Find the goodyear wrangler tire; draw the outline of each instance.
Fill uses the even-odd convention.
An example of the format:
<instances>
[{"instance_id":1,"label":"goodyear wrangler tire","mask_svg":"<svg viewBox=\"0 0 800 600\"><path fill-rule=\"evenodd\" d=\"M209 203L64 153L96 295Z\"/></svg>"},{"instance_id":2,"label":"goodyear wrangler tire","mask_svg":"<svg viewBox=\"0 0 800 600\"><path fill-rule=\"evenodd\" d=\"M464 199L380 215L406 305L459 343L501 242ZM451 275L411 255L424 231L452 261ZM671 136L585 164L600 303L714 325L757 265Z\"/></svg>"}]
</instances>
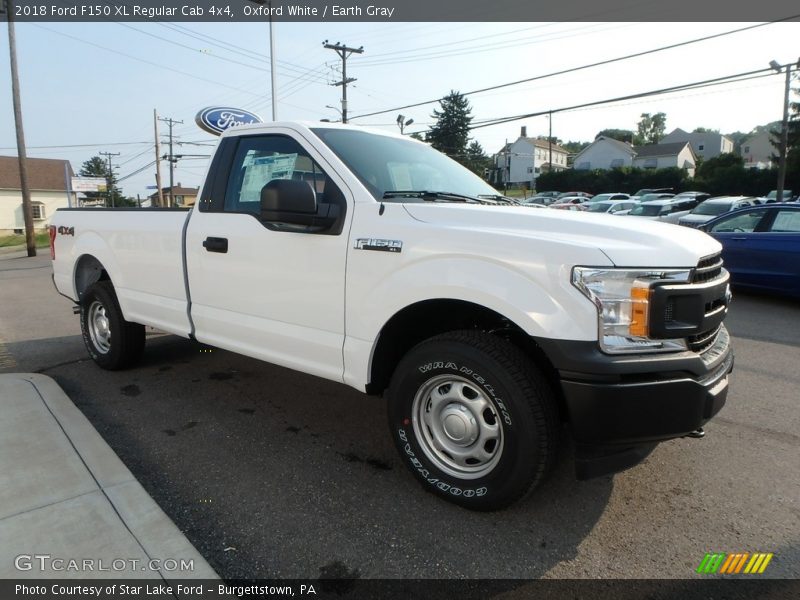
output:
<instances>
[{"instance_id":1,"label":"goodyear wrangler tire","mask_svg":"<svg viewBox=\"0 0 800 600\"><path fill-rule=\"evenodd\" d=\"M400 362L390 382L388 411L392 436L403 460L425 489L461 506L476 510L497 510L514 503L540 483L554 463L557 445L558 425L554 395L546 380L527 357L509 342L492 335L475 331L457 331L431 338L414 347Z\"/></svg>"},{"instance_id":2,"label":"goodyear wrangler tire","mask_svg":"<svg viewBox=\"0 0 800 600\"><path fill-rule=\"evenodd\" d=\"M83 340L92 359L101 367L108 370L119 370L134 365L141 357L145 342L145 330L143 325L126 321L124 318L111 282L106 280L96 282L88 288L81 299L80 308L80 321Z\"/></svg>"}]
</instances>

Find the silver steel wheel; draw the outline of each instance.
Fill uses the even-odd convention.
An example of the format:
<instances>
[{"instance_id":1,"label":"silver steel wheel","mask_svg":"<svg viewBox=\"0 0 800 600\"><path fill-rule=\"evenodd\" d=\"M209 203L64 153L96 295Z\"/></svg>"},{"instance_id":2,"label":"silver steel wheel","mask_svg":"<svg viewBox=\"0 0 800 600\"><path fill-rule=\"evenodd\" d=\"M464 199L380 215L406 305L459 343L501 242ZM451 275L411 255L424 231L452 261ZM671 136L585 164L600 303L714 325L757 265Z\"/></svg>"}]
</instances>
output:
<instances>
[{"instance_id":1,"label":"silver steel wheel","mask_svg":"<svg viewBox=\"0 0 800 600\"><path fill-rule=\"evenodd\" d=\"M503 431L500 417L494 404L478 386L463 377L448 374L434 377L424 383L417 391L412 406L413 427L417 441L425 454L438 468L452 476L464 479L474 479L484 476L494 469L502 455L503 445Z\"/></svg>"},{"instance_id":2,"label":"silver steel wheel","mask_svg":"<svg viewBox=\"0 0 800 600\"><path fill-rule=\"evenodd\" d=\"M88 311L88 316L87 320L90 337L95 349L102 354L106 354L110 351L111 345L111 335L109 319L107 315L106 307L100 302L96 300L90 304Z\"/></svg>"}]
</instances>

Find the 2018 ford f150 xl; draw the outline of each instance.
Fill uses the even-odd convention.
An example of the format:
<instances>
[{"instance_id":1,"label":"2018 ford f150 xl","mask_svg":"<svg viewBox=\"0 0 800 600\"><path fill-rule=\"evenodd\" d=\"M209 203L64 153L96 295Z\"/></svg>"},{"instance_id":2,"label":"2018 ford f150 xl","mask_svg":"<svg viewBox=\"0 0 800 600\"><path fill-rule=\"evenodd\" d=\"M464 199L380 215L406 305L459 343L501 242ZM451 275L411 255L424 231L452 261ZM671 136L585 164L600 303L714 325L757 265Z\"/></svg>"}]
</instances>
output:
<instances>
[{"instance_id":1,"label":"2018 ford f150 xl","mask_svg":"<svg viewBox=\"0 0 800 600\"><path fill-rule=\"evenodd\" d=\"M509 505L541 482L554 462L561 427L565 424L575 441L577 476L583 478L622 470L640 462L660 441L702 433L701 427L724 405L733 358L723 321L730 299L729 276L722 266L719 244L704 233L688 228L605 215L539 210L514 205L465 168L421 142L391 134L335 124L277 123L239 126L223 134L193 209L61 209L51 227L54 279L58 291L78 304L85 346L100 368L118 369L133 365L144 349L144 325L345 384L388 400L389 427L402 460L426 489L470 509L491 510Z\"/></svg>"}]
</instances>

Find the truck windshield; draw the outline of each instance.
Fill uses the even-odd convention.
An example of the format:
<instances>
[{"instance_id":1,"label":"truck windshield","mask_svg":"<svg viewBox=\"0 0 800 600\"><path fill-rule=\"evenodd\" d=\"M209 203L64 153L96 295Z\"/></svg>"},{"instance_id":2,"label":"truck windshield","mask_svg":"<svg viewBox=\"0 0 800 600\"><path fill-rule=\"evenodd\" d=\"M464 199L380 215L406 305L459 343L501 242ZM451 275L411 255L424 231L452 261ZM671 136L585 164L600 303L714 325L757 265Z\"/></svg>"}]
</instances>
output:
<instances>
[{"instance_id":1,"label":"truck windshield","mask_svg":"<svg viewBox=\"0 0 800 600\"><path fill-rule=\"evenodd\" d=\"M428 193L443 193L476 197L495 197L498 192L469 170L431 147L421 143L352 129L314 128L313 132L345 163L378 201L393 196L392 192L401 192L405 190L424 190ZM401 195L393 195L401 199Z\"/></svg>"}]
</instances>

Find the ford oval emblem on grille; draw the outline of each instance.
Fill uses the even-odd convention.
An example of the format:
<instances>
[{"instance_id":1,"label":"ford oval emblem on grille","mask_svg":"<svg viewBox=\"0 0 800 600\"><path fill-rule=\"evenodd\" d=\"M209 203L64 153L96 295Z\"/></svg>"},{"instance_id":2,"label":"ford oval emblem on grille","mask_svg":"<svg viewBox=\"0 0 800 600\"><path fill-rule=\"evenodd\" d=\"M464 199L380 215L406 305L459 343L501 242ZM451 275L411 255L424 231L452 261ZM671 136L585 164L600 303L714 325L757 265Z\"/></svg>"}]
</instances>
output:
<instances>
[{"instance_id":1,"label":"ford oval emblem on grille","mask_svg":"<svg viewBox=\"0 0 800 600\"><path fill-rule=\"evenodd\" d=\"M197 125L203 130L215 135L221 135L225 130L235 127L247 124L263 122L261 118L253 113L245 110L228 107L206 107L197 113L195 120Z\"/></svg>"}]
</instances>

